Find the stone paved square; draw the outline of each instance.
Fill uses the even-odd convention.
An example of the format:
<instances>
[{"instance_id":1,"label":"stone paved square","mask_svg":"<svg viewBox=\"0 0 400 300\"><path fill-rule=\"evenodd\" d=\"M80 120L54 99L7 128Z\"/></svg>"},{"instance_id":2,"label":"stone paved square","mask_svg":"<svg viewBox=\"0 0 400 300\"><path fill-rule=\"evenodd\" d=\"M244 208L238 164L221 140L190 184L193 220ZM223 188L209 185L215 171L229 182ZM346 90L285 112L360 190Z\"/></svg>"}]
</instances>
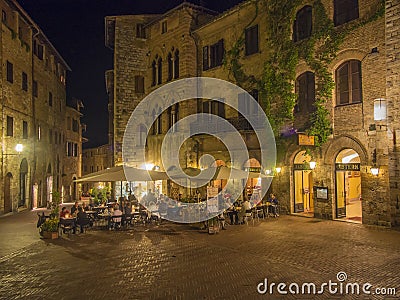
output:
<instances>
[{"instance_id":1,"label":"stone paved square","mask_svg":"<svg viewBox=\"0 0 400 300\"><path fill-rule=\"evenodd\" d=\"M1 270L0 299L257 299L398 299L400 288L400 232L381 228L362 225L289 216L282 216L259 221L254 224L233 226L215 235L210 235L196 226L165 223L159 226L138 226L125 231L90 230L83 234L65 235L55 240L41 240L37 234L37 241L1 257ZM371 283L373 287L396 288L397 296L361 295L333 295L326 291L320 295L278 295L275 289L273 294L257 294L257 285L267 277L269 283L314 283L318 286L330 280L337 282L337 272L345 272L348 276L346 282ZM2 247L13 242L10 238L1 242Z\"/></svg>"}]
</instances>

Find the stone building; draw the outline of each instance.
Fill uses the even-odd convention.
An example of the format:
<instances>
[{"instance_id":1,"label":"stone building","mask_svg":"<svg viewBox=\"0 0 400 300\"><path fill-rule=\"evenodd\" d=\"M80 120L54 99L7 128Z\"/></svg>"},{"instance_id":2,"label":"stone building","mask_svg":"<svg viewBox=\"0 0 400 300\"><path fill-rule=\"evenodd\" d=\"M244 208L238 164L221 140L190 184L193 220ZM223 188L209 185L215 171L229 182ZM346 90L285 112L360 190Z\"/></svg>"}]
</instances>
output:
<instances>
[{"instance_id":1,"label":"stone building","mask_svg":"<svg viewBox=\"0 0 400 300\"><path fill-rule=\"evenodd\" d=\"M1 113L2 130L1 134L2 152L0 190L0 213L6 213L28 208L42 207L48 205L52 200L53 191L69 193L70 189L71 178L65 178L73 174L79 175L79 163L75 163L76 170L63 168L69 163L66 154L66 114L74 115L66 105L66 72L70 68L39 27L20 6L15 0L0 0L2 16L0 38L1 42L0 53L2 67L0 73ZM81 139L81 132L77 132L79 136L73 139L78 143ZM79 124L80 116L75 116Z\"/></svg>"},{"instance_id":2,"label":"stone building","mask_svg":"<svg viewBox=\"0 0 400 300\"><path fill-rule=\"evenodd\" d=\"M106 17L106 45L114 50L114 69L107 73L110 101L109 107L113 128L110 133L114 164L122 162L121 146L125 127L132 111L144 97L159 87L176 79L198 76L218 78L238 84L249 92L266 111L273 124L279 146L275 170L266 170L260 163L260 149L253 133L235 110L209 100L197 99L182 102L159 114L151 128L138 128L139 133L149 131L145 148L147 160L155 165L161 166L161 143L166 132L175 122L189 115L201 112L216 114L228 120L245 139L250 157L249 161L233 162L223 145L214 138L207 135L195 135L184 144L179 158L182 166L200 167L198 158L205 154L212 154L218 163L275 174L271 190L278 194L282 212L303 216L389 226L400 223L398 143L399 130L398 105L400 90L398 83L399 63L399 1L366 0L269 1L250 1L245 1L221 14L186 2L161 15L142 15ZM238 95L238 106L251 111L244 95ZM250 190L258 183L250 180L247 185Z\"/></svg>"},{"instance_id":3,"label":"stone building","mask_svg":"<svg viewBox=\"0 0 400 300\"><path fill-rule=\"evenodd\" d=\"M82 176L82 158L83 154L82 145L87 140L81 136L85 128L85 124L81 124L80 119L83 116L79 109L83 108L83 103L79 100L75 100L76 104L76 108L66 106L66 115L65 122L66 120L65 133L65 148L66 154L64 159L62 175L64 202L72 202L79 199L78 187L74 180Z\"/></svg>"},{"instance_id":4,"label":"stone building","mask_svg":"<svg viewBox=\"0 0 400 300\"><path fill-rule=\"evenodd\" d=\"M104 170L112 166L111 162L112 152L109 144L105 144L94 148L83 149L82 160L82 176L92 173ZM91 188L99 186L93 183L89 182L87 183L82 183L82 192L88 192Z\"/></svg>"}]
</instances>

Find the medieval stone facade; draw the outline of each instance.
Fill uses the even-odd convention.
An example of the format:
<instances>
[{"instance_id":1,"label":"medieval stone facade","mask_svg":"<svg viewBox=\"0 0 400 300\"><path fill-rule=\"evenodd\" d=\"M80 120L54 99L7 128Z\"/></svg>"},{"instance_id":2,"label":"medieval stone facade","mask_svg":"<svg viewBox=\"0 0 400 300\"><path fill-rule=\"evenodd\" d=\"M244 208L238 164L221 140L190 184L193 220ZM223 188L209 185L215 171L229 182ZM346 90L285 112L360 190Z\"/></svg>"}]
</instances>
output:
<instances>
[{"instance_id":1,"label":"medieval stone facade","mask_svg":"<svg viewBox=\"0 0 400 300\"><path fill-rule=\"evenodd\" d=\"M1 66L0 76L1 120L2 126L1 135L2 152L1 156L0 205L0 213L6 213L28 208L42 207L48 205L52 200L52 191L58 191L64 197L70 196L71 190L72 178L80 176L80 155L75 155L73 164L66 150L67 139L77 145L75 150L80 151L82 140L81 135L80 112L66 106L66 73L69 67L38 26L20 6L15 0L4 0L0 2L2 14L0 38L1 42L0 50ZM76 131L74 136L69 136L66 119L67 115L75 120Z\"/></svg>"},{"instance_id":2,"label":"medieval stone facade","mask_svg":"<svg viewBox=\"0 0 400 300\"><path fill-rule=\"evenodd\" d=\"M298 99L293 111L294 119L286 122L286 127L293 129L292 136L283 139L284 149L278 157L276 170L265 170L260 163L260 152L253 133L241 122L238 113L228 108L215 106L207 100L200 99L182 102L162 114L153 125L146 146L147 159L155 165L161 165L160 151L163 137L175 120L200 112L218 114L231 122L244 138L249 151L250 161L232 163L228 153L216 139L205 135L197 135L186 142L180 160L183 166L200 167L198 158L205 154L211 154L222 164L231 165L237 168L251 168L267 172L274 172L275 176L271 187L280 200L282 212L304 216L387 226L399 224L399 163L398 152L400 125L397 116L400 91L398 82L399 68L399 1L386 1L385 14L376 14L383 2L379 0L339 1L300 1L295 13L291 18L292 38L294 43L311 38L314 29L318 3L322 3L325 13L337 29L361 22L347 33L328 66L328 71L334 83L331 100L324 104L332 130L327 142L320 147L313 146L310 138L305 135L315 108L316 94L319 82L312 67L302 58L296 66L293 85ZM246 1L219 15L201 7L185 3L161 15L116 16L106 18L106 44L114 50L114 68L106 77L112 82L106 85L111 87L109 108L113 119L113 128L110 141L114 148L114 163L122 163L121 145L125 128L132 111L144 97L159 87L173 80L195 76L214 77L240 84L226 65L226 53L233 49L240 38L244 38L239 59L243 72L257 78L262 78L266 61L270 52L266 17L269 1ZM254 98L258 99L257 85L242 84ZM260 96L259 104L266 110L265 104ZM249 182L249 190L256 182Z\"/></svg>"}]
</instances>

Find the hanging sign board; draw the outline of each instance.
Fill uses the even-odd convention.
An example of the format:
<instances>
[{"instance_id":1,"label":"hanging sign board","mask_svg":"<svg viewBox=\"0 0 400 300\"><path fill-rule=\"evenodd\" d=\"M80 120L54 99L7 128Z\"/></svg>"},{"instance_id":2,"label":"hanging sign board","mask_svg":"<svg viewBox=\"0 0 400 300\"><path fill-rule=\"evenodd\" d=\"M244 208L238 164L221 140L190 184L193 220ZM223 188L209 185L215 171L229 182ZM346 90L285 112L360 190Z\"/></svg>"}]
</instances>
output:
<instances>
[{"instance_id":1,"label":"hanging sign board","mask_svg":"<svg viewBox=\"0 0 400 300\"><path fill-rule=\"evenodd\" d=\"M298 134L298 145L313 146L315 145L315 138L314 136L310 136L303 134Z\"/></svg>"}]
</instances>

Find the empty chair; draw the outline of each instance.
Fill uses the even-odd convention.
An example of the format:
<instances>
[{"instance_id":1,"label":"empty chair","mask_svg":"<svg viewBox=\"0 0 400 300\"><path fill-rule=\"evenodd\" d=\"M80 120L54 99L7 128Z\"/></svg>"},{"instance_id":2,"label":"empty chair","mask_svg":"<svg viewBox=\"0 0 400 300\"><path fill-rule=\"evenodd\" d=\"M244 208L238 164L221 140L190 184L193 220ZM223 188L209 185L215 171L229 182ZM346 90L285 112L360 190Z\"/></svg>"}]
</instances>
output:
<instances>
[{"instance_id":1,"label":"empty chair","mask_svg":"<svg viewBox=\"0 0 400 300\"><path fill-rule=\"evenodd\" d=\"M254 220L253 216L252 209L248 209L250 210L246 210L244 217L244 221L246 224L247 226L250 219L251 220L252 220L254 226Z\"/></svg>"},{"instance_id":2,"label":"empty chair","mask_svg":"<svg viewBox=\"0 0 400 300\"><path fill-rule=\"evenodd\" d=\"M59 224L60 230L60 235L62 235L62 233L68 233L68 236L71 232L72 231L75 235L76 231L76 228L75 219L71 218L72 219L68 219L60 218Z\"/></svg>"},{"instance_id":3,"label":"empty chair","mask_svg":"<svg viewBox=\"0 0 400 300\"><path fill-rule=\"evenodd\" d=\"M85 217L87 218L78 218L77 223L80 227L80 232L83 233L84 233L85 229L90 227L91 225L91 221L89 217Z\"/></svg>"}]
</instances>

